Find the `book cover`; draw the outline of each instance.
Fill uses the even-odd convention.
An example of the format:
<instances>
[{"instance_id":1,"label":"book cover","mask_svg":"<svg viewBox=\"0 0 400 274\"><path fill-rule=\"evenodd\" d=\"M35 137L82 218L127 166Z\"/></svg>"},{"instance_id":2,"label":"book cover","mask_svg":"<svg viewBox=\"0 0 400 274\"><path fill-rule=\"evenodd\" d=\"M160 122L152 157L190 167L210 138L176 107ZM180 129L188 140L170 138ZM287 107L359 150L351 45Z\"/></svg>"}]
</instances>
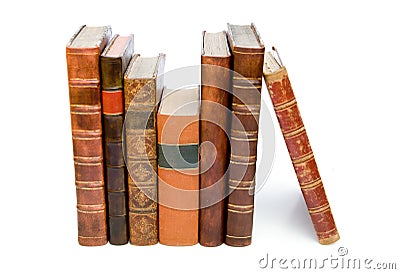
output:
<instances>
[{"instance_id":1,"label":"book cover","mask_svg":"<svg viewBox=\"0 0 400 274\"><path fill-rule=\"evenodd\" d=\"M115 35L101 55L102 95L103 135L105 174L105 183L107 190L108 231L110 244L119 245L126 244L128 241L127 199L127 173L123 154L122 131L123 133L124 111L123 76L133 54L134 46L133 35L125 36Z\"/></svg>"},{"instance_id":2,"label":"book cover","mask_svg":"<svg viewBox=\"0 0 400 274\"><path fill-rule=\"evenodd\" d=\"M264 77L285 142L304 198L320 244L329 244L339 240L339 236L332 213L324 188L323 184L311 146L300 113L297 103L289 78L287 70L282 64L278 55L274 56L271 51L266 54L266 62L264 68Z\"/></svg>"},{"instance_id":3,"label":"book cover","mask_svg":"<svg viewBox=\"0 0 400 274\"><path fill-rule=\"evenodd\" d=\"M155 57L145 57L135 54L132 59L126 71L124 78L125 108L126 113L124 126L125 134L125 158L129 174L128 179L128 193L129 223L130 243L134 245L150 245L158 243L158 223L157 200L157 154L156 121L158 107L163 88L163 73L165 61L165 54L160 54Z\"/></svg>"},{"instance_id":4,"label":"book cover","mask_svg":"<svg viewBox=\"0 0 400 274\"><path fill-rule=\"evenodd\" d=\"M203 32L203 37L201 61L201 93L200 136L200 153L201 157L200 168L200 206L199 229L199 243L204 246L218 246L224 242L225 230L225 202L227 182L227 171L229 160L229 142L230 94L231 82L230 67L231 57L227 42L226 31L215 33Z\"/></svg>"},{"instance_id":5,"label":"book cover","mask_svg":"<svg viewBox=\"0 0 400 274\"><path fill-rule=\"evenodd\" d=\"M199 197L199 166L198 162L199 158L198 146L199 142L199 130L200 96L199 87L164 91L159 111L157 115L158 141L158 173L159 179L158 183L159 197L159 238L161 244L176 246L191 245L198 243Z\"/></svg>"},{"instance_id":6,"label":"book cover","mask_svg":"<svg viewBox=\"0 0 400 274\"><path fill-rule=\"evenodd\" d=\"M260 109L264 54L264 46L254 24L248 25L236 25L228 24L228 39L231 51L233 56L232 65L233 74L232 79L232 102L231 106L232 110L230 134L231 148L229 170L227 215L225 243L232 246L245 246L251 244L254 206L254 194L257 150L258 130L258 124Z\"/></svg>"},{"instance_id":7,"label":"book cover","mask_svg":"<svg viewBox=\"0 0 400 274\"><path fill-rule=\"evenodd\" d=\"M100 54L106 46L111 36L111 28L107 26L97 27L82 26L73 36L66 47L66 51L70 104L71 123L73 147L76 193L77 197L78 231L78 243L85 246L95 246L107 244L107 228L103 162L101 104L100 77Z\"/></svg>"}]
</instances>

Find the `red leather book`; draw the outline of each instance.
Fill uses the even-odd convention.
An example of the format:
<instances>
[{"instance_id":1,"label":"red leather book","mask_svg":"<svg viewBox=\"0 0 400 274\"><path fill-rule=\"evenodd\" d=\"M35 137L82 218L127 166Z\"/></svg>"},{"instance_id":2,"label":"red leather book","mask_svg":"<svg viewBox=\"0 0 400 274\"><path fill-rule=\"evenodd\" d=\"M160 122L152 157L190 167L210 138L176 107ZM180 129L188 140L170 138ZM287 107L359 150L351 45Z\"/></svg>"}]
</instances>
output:
<instances>
[{"instance_id":1,"label":"red leather book","mask_svg":"<svg viewBox=\"0 0 400 274\"><path fill-rule=\"evenodd\" d=\"M115 35L101 55L102 93L103 132L105 175L105 182L107 190L107 201L108 223L109 240L110 244L120 245L128 243L127 194L127 175L123 153L122 133L123 129L124 113L123 75L128 65L133 53L133 35L125 36Z\"/></svg>"},{"instance_id":2,"label":"red leather book","mask_svg":"<svg viewBox=\"0 0 400 274\"><path fill-rule=\"evenodd\" d=\"M191 245L198 243L199 193L199 174L198 155L199 133L199 118L200 108L199 87L174 90L170 90L164 91L163 96L157 116L158 154L158 174L159 178L158 182L159 220L159 239L161 244L176 246Z\"/></svg>"},{"instance_id":3,"label":"red leather book","mask_svg":"<svg viewBox=\"0 0 400 274\"><path fill-rule=\"evenodd\" d=\"M107 233L106 210L103 167L102 130L101 107L100 74L100 55L110 39L111 27L92 27L82 26L73 36L66 47L66 53L69 87L72 132L76 190L78 219L78 240L80 245L91 246L103 245L107 243Z\"/></svg>"},{"instance_id":4,"label":"red leather book","mask_svg":"<svg viewBox=\"0 0 400 274\"><path fill-rule=\"evenodd\" d=\"M232 246L245 246L251 244L254 206L254 195L257 149L259 111L260 113L261 92L264 57L264 46L254 24L248 25L234 25L228 24L228 29L227 33L230 47L233 57L232 68L233 72L232 81L232 111L230 133L231 149L229 171L227 215L227 221L225 243Z\"/></svg>"},{"instance_id":5,"label":"red leather book","mask_svg":"<svg viewBox=\"0 0 400 274\"><path fill-rule=\"evenodd\" d=\"M130 243L134 245L150 245L158 243L158 223L157 200L157 161L156 118L159 103L163 87L163 73L165 61L165 54L160 54L155 57L145 57L135 54L132 59L126 71L124 78L125 110L126 114L125 119L125 147L126 151L125 156L129 174L128 181L129 232L130 236Z\"/></svg>"},{"instance_id":6,"label":"red leather book","mask_svg":"<svg viewBox=\"0 0 400 274\"><path fill-rule=\"evenodd\" d=\"M280 62L279 55L274 56L271 52L268 52L264 69L264 76L274 108L285 142L303 194L310 215L318 238L321 244L329 244L338 240L339 236L331 210L311 147L300 113L297 103L288 75L286 68Z\"/></svg>"},{"instance_id":7,"label":"red leather book","mask_svg":"<svg viewBox=\"0 0 400 274\"><path fill-rule=\"evenodd\" d=\"M222 32L215 33L203 32L203 42L201 60L201 94L200 151L201 155L200 170L200 208L199 231L199 243L204 246L218 246L224 242L225 228L225 199L226 193L229 144L228 136L229 132L230 84L230 67L231 57L227 42L226 33Z\"/></svg>"}]
</instances>

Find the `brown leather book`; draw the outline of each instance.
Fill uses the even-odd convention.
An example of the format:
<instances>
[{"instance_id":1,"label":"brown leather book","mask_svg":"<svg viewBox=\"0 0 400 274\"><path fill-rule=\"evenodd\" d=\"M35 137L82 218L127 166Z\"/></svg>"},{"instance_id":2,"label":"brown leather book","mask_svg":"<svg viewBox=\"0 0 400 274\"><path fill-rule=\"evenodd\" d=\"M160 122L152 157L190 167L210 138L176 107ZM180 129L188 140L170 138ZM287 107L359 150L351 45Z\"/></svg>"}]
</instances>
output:
<instances>
[{"instance_id":1,"label":"brown leather book","mask_svg":"<svg viewBox=\"0 0 400 274\"><path fill-rule=\"evenodd\" d=\"M107 26L97 27L82 26L73 36L66 47L66 54L68 74L71 119L76 188L78 220L78 243L87 246L95 246L107 244L107 229L103 163L101 105L100 76L100 54L106 46L111 36L111 28Z\"/></svg>"},{"instance_id":2,"label":"brown leather book","mask_svg":"<svg viewBox=\"0 0 400 274\"><path fill-rule=\"evenodd\" d=\"M338 240L339 236L332 213L324 188L313 153L300 113L297 103L286 69L282 64L278 54L266 53L266 62L264 68L264 77L285 142L303 194L310 215L318 238L321 244L329 244Z\"/></svg>"},{"instance_id":3,"label":"brown leather book","mask_svg":"<svg viewBox=\"0 0 400 274\"><path fill-rule=\"evenodd\" d=\"M256 164L258 132L258 124L260 108L264 52L264 46L254 24L248 25L234 25L228 24L228 40L233 57L232 68L233 72L232 81L232 110L230 134L231 150L229 170L227 216L227 221L225 243L232 246L245 246L251 244L254 204L254 195Z\"/></svg>"},{"instance_id":4,"label":"brown leather book","mask_svg":"<svg viewBox=\"0 0 400 274\"><path fill-rule=\"evenodd\" d=\"M103 131L103 135L105 174L105 182L107 189L108 234L110 244L119 245L126 244L128 240L127 199L127 175L123 153L122 133L124 117L123 88L123 76L131 58L133 53L133 35L125 36L115 35L101 55L102 95Z\"/></svg>"},{"instance_id":5,"label":"brown leather book","mask_svg":"<svg viewBox=\"0 0 400 274\"><path fill-rule=\"evenodd\" d=\"M159 103L163 87L163 73L165 61L165 54L160 54L156 57L149 57L145 58L135 53L126 71L124 78L125 108L126 113L124 126L125 130L125 137L124 141L126 149L125 156L129 175L128 180L128 195L129 221L130 243L134 245L152 245L158 242L157 186L157 151L156 128L156 117Z\"/></svg>"},{"instance_id":6,"label":"brown leather book","mask_svg":"<svg viewBox=\"0 0 400 274\"><path fill-rule=\"evenodd\" d=\"M201 96L200 151L201 155L200 170L200 208L199 231L199 243L204 246L218 246L224 242L225 228L225 201L227 180L228 178L227 174L229 146L228 139L229 129L228 125L230 114L230 84L231 80L230 73L230 65L231 57L227 42L225 31L216 33L203 32L203 37L201 61Z\"/></svg>"},{"instance_id":7,"label":"brown leather book","mask_svg":"<svg viewBox=\"0 0 400 274\"><path fill-rule=\"evenodd\" d=\"M199 135L200 92L198 87L197 87L174 90L168 90L164 91L163 96L157 116L158 154L158 173L159 179L158 183L159 199L159 233L160 243L165 245L180 246L194 245L198 243L199 195L199 164L198 166L199 155L198 151Z\"/></svg>"}]
</instances>

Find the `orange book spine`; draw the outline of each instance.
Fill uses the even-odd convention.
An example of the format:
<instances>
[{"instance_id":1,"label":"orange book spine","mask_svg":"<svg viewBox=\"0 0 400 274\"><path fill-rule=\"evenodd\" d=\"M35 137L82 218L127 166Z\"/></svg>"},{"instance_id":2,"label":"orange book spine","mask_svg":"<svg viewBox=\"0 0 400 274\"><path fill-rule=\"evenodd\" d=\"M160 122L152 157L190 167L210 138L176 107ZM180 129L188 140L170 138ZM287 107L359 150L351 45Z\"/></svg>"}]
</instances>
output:
<instances>
[{"instance_id":1,"label":"orange book spine","mask_svg":"<svg viewBox=\"0 0 400 274\"><path fill-rule=\"evenodd\" d=\"M192 245L198 243L199 197L199 175L198 154L199 132L199 116L169 116L158 113L157 117L158 157L158 188L159 210L159 240L161 244L177 246Z\"/></svg>"}]
</instances>

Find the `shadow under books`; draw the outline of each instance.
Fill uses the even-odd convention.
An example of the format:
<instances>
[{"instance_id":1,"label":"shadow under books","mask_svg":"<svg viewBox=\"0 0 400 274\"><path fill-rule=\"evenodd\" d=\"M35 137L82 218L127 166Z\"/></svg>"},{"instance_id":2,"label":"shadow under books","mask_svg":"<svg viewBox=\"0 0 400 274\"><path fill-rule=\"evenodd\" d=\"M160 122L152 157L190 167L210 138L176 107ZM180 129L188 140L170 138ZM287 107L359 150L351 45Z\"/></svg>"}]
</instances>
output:
<instances>
[{"instance_id":1,"label":"shadow under books","mask_svg":"<svg viewBox=\"0 0 400 274\"><path fill-rule=\"evenodd\" d=\"M288 190L280 190L274 187L270 188L267 187L263 190L276 193L274 193L267 195L259 195L257 203L257 208L261 209L257 215L258 222L270 229L273 227L269 224L276 224L282 227L284 232L286 230L312 241L316 240L315 231L311 220L303 197L300 193L296 193L296 189Z\"/></svg>"}]
</instances>

